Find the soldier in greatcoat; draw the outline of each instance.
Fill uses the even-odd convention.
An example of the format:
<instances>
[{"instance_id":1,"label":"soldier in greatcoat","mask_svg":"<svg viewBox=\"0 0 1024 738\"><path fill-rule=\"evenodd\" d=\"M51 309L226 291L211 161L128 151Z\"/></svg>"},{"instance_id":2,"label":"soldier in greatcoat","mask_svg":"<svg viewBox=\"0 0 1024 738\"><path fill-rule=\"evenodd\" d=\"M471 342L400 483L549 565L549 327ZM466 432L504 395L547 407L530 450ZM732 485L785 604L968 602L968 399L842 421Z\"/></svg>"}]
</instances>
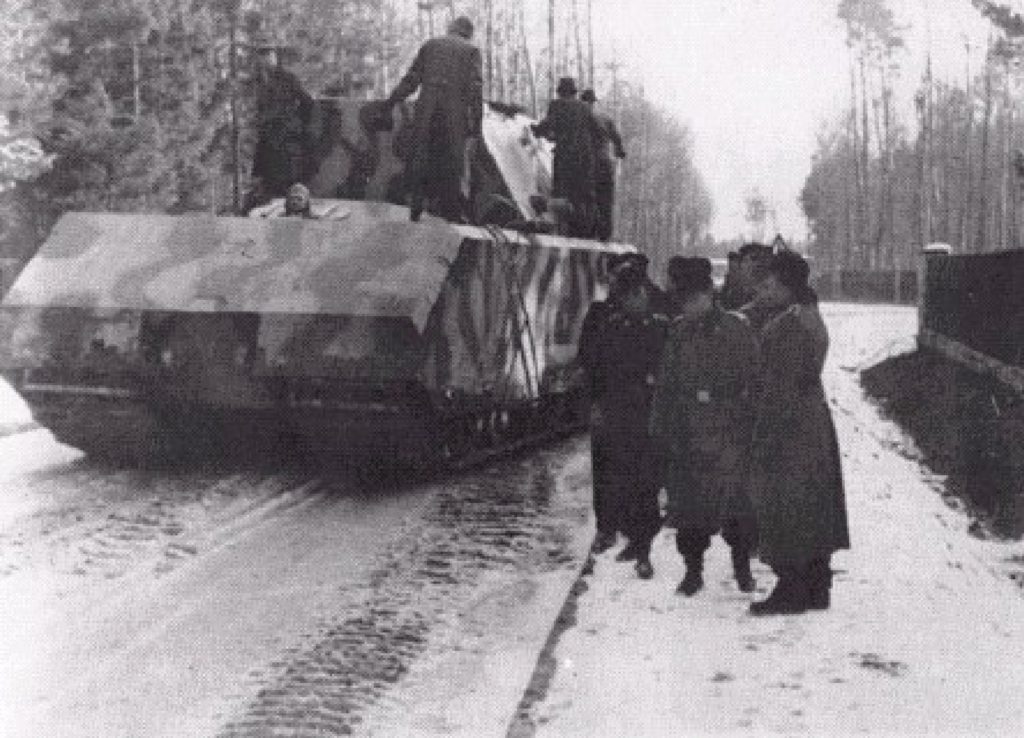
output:
<instances>
[{"instance_id":1,"label":"soldier in greatcoat","mask_svg":"<svg viewBox=\"0 0 1024 738\"><path fill-rule=\"evenodd\" d=\"M577 98L578 92L575 81L570 77L564 77L558 82L556 99L551 101L545 118L531 127L534 134L555 141L553 169L552 197L569 201L573 211L568 235L579 237L588 237L592 235L596 204L595 156L594 141L601 135L596 121L589 106Z\"/></svg>"},{"instance_id":2,"label":"soldier in greatcoat","mask_svg":"<svg viewBox=\"0 0 1024 738\"><path fill-rule=\"evenodd\" d=\"M466 142L480 133L483 112L481 51L471 41L474 30L472 22L463 15L452 21L446 35L428 40L419 50L410 68L386 101L393 107L420 89L410 132L411 144L406 167L412 221L418 221L429 193L437 201L437 214L449 221L458 222L463 219L462 192L461 184L466 164Z\"/></svg>"},{"instance_id":3,"label":"soldier in greatcoat","mask_svg":"<svg viewBox=\"0 0 1024 738\"><path fill-rule=\"evenodd\" d=\"M740 254L735 251L729 251L727 255L727 270L718 297L719 304L726 310L736 310L743 305L747 298L741 285L740 268Z\"/></svg>"},{"instance_id":4,"label":"soldier in greatcoat","mask_svg":"<svg viewBox=\"0 0 1024 738\"><path fill-rule=\"evenodd\" d=\"M759 333L772 314L772 307L763 303L759 298L758 286L765 276L773 254L772 247L755 242L743 244L739 250L734 292L730 297L740 304L731 304L729 309L735 309L746 317L754 329Z\"/></svg>"},{"instance_id":5,"label":"soldier in greatcoat","mask_svg":"<svg viewBox=\"0 0 1024 738\"><path fill-rule=\"evenodd\" d=\"M595 187L596 207L594 227L594 236L600 240L607 241L612 237L614 222L614 212L616 159L624 159L626 154L621 137L614 121L608 116L593 109L598 99L593 89L586 89L581 96L581 100L590 106L596 123L593 145L595 152Z\"/></svg>"},{"instance_id":6,"label":"soldier in greatcoat","mask_svg":"<svg viewBox=\"0 0 1024 738\"><path fill-rule=\"evenodd\" d=\"M638 576L647 579L654 575L649 556L652 541L661 525L657 499L658 489L648 427L650 401L664 337L665 321L651 312L643 262L626 257L613 267L612 294L599 310L591 310L585 323L580 352L592 403L591 421L595 511L599 531L592 550L599 553L614 545L616 532L622 532L629 541L617 557L618 561L636 561Z\"/></svg>"},{"instance_id":7,"label":"soldier in greatcoat","mask_svg":"<svg viewBox=\"0 0 1024 738\"><path fill-rule=\"evenodd\" d=\"M761 303L774 307L775 314L764 327L761 339L762 356L751 453L750 488L760 532L759 557L777 573L777 585L766 600L751 604L751 614L799 613L809 609L827 609L830 604L831 575L830 558L836 550L849 548L850 542L838 440L821 379L829 338L813 291L808 285L808 263L796 253L783 251L772 257L767 275L759 287Z\"/></svg>"},{"instance_id":8,"label":"soldier in greatcoat","mask_svg":"<svg viewBox=\"0 0 1024 738\"><path fill-rule=\"evenodd\" d=\"M704 557L713 536L720 532L730 547L733 570L740 591L754 591L749 559L757 541L753 509L743 486L745 462L752 422L750 389L758 368L758 348L754 332L742 316L725 311L715 303L710 261L701 257L673 260L673 278L680 309L670 328L653 402L651 422L652 432L665 457L665 484L669 501L668 527L675 527L677 548L686 561L686 575L676 591L690 597L702 588Z\"/></svg>"},{"instance_id":9,"label":"soldier in greatcoat","mask_svg":"<svg viewBox=\"0 0 1024 738\"><path fill-rule=\"evenodd\" d=\"M314 106L312 98L304 89L296 76L279 64L277 45L266 43L258 48L257 84L255 109L257 137L251 175L259 180L259 193L263 198L283 197L292 184L305 180L308 174L311 143L309 128Z\"/></svg>"}]
</instances>

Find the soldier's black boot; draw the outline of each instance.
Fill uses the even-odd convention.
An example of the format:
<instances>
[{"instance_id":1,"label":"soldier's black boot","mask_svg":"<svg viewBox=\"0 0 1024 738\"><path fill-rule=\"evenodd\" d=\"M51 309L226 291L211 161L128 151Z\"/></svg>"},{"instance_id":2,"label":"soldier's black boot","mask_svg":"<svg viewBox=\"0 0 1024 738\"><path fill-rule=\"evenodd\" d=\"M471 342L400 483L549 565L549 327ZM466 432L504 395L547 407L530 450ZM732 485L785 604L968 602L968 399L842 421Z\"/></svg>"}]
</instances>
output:
<instances>
[{"instance_id":1,"label":"soldier's black boot","mask_svg":"<svg viewBox=\"0 0 1024 738\"><path fill-rule=\"evenodd\" d=\"M643 580L648 580L653 578L654 570L650 560L651 540L644 537L637 545L637 562L635 567L638 577Z\"/></svg>"},{"instance_id":2,"label":"soldier's black boot","mask_svg":"<svg viewBox=\"0 0 1024 738\"><path fill-rule=\"evenodd\" d=\"M410 222L419 222L421 218L424 207L424 202L422 197L417 196L412 198L410 204Z\"/></svg>"},{"instance_id":3,"label":"soldier's black boot","mask_svg":"<svg viewBox=\"0 0 1024 738\"><path fill-rule=\"evenodd\" d=\"M808 609L809 591L806 579L806 570L788 569L778 571L778 581L772 592L765 600L752 603L749 610L750 614L754 616L762 616L803 613Z\"/></svg>"},{"instance_id":4,"label":"soldier's black boot","mask_svg":"<svg viewBox=\"0 0 1024 738\"><path fill-rule=\"evenodd\" d=\"M819 610L830 609L830 593L832 578L830 564L827 560L819 559L810 563L808 574L808 609Z\"/></svg>"},{"instance_id":5,"label":"soldier's black boot","mask_svg":"<svg viewBox=\"0 0 1024 738\"><path fill-rule=\"evenodd\" d=\"M694 595L703 588L704 583L702 575L703 563L703 555L697 556L685 556L687 570L683 580L677 588L676 593L689 597Z\"/></svg>"},{"instance_id":6,"label":"soldier's black boot","mask_svg":"<svg viewBox=\"0 0 1024 738\"><path fill-rule=\"evenodd\" d=\"M742 592L749 593L754 591L756 584L755 580L752 575L750 565L750 556L748 551L731 548L731 554L733 570L738 589Z\"/></svg>"},{"instance_id":7,"label":"soldier's black boot","mask_svg":"<svg viewBox=\"0 0 1024 738\"><path fill-rule=\"evenodd\" d=\"M614 546L616 542L616 533L613 531L603 531L599 530L596 535L591 547L592 554L599 554L603 553Z\"/></svg>"},{"instance_id":8,"label":"soldier's black boot","mask_svg":"<svg viewBox=\"0 0 1024 738\"><path fill-rule=\"evenodd\" d=\"M644 556L637 561L636 568L639 579L648 580L653 578L654 570L648 556Z\"/></svg>"},{"instance_id":9,"label":"soldier's black boot","mask_svg":"<svg viewBox=\"0 0 1024 738\"><path fill-rule=\"evenodd\" d=\"M640 557L640 550L636 543L629 541L625 547L615 556L615 561L622 562L637 561Z\"/></svg>"}]
</instances>

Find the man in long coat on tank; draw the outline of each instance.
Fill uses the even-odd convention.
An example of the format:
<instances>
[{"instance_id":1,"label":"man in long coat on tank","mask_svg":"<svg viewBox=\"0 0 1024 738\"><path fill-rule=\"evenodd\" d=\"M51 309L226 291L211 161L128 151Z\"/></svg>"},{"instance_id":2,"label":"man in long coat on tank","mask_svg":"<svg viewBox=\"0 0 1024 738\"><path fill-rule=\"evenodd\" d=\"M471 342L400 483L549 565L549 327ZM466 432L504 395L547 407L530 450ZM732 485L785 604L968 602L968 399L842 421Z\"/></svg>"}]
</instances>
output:
<instances>
[{"instance_id":1,"label":"man in long coat on tank","mask_svg":"<svg viewBox=\"0 0 1024 738\"><path fill-rule=\"evenodd\" d=\"M615 159L625 159L626 154L620 134L614 122L609 116L594 110L597 99L593 89L586 89L581 96L581 100L590 106L596 123L594 144L595 156L595 193L596 201L594 231L595 237L603 241L609 240L613 234L616 166Z\"/></svg>"},{"instance_id":2,"label":"man in long coat on tank","mask_svg":"<svg viewBox=\"0 0 1024 738\"><path fill-rule=\"evenodd\" d=\"M813 290L808 285L808 263L794 252L782 251L771 259L767 276L759 286L759 302L772 306L777 312L762 329L761 362L751 453L750 489L760 531L759 556L777 573L777 585L767 599L750 605L752 615L799 613L809 609L827 609L830 604L831 575L830 558L835 551L850 547L848 523L837 435L821 380L829 339Z\"/></svg>"},{"instance_id":3,"label":"man in long coat on tank","mask_svg":"<svg viewBox=\"0 0 1024 738\"><path fill-rule=\"evenodd\" d=\"M669 510L666 526L677 528L676 544L686 563L686 575L676 591L690 597L703 587L704 556L713 535L720 532L730 547L733 570L739 590L751 593L755 585L750 568L750 557L757 540L753 509L744 487L744 458L748 449L752 419L750 391L758 368L758 348L755 333L743 316L725 311L715 303L711 263L707 258L676 258L670 262L670 272L679 302L679 313L671 325L653 400L651 424L653 436L664 457Z\"/></svg>"},{"instance_id":4,"label":"man in long coat on tank","mask_svg":"<svg viewBox=\"0 0 1024 738\"><path fill-rule=\"evenodd\" d=\"M481 51L471 42L474 30L472 22L464 15L451 22L446 35L428 40L419 50L410 68L386 101L393 107L419 89L411 131L411 150L408 155L406 171L412 221L419 220L428 192L437 199L437 214L453 223L463 219L461 182L465 168L467 140L480 134L483 111Z\"/></svg>"},{"instance_id":5,"label":"man in long coat on tank","mask_svg":"<svg viewBox=\"0 0 1024 738\"><path fill-rule=\"evenodd\" d=\"M253 159L252 176L259 179L259 192L264 197L283 197L292 185L305 179L308 173L311 144L309 128L314 106L312 98L303 88L297 77L280 65L277 46L267 43L258 48L257 84L255 110L257 139Z\"/></svg>"},{"instance_id":6,"label":"man in long coat on tank","mask_svg":"<svg viewBox=\"0 0 1024 738\"><path fill-rule=\"evenodd\" d=\"M636 561L638 575L646 580L654 575L649 556L652 541L661 525L657 499L657 480L652 462L648 423L650 402L664 337L665 321L650 311L644 262L628 258L621 259L614 269L612 296L597 315L591 310L585 323L580 352L591 395L592 450L595 503L598 531L592 550L598 554L614 544L616 531L624 533L629 542L616 558L620 561Z\"/></svg>"},{"instance_id":7,"label":"man in long coat on tank","mask_svg":"<svg viewBox=\"0 0 1024 738\"><path fill-rule=\"evenodd\" d=\"M546 117L531 127L534 134L552 140L555 144L553 168L552 197L568 200L572 207L571 223L568 236L587 237L592 235L596 204L595 156L594 141L600 137L601 132L589 106L577 98L578 92L575 81L570 77L564 77L558 83L557 92L558 97L550 102Z\"/></svg>"}]
</instances>

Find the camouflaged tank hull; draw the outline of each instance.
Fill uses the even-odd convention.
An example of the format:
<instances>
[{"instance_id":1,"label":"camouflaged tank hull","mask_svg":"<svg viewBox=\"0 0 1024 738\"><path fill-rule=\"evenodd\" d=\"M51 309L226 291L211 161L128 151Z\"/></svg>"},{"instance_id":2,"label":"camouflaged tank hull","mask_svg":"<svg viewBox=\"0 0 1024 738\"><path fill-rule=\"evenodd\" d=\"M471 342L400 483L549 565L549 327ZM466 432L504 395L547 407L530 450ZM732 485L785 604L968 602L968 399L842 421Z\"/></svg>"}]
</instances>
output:
<instances>
[{"instance_id":1,"label":"camouflaged tank hull","mask_svg":"<svg viewBox=\"0 0 1024 738\"><path fill-rule=\"evenodd\" d=\"M544 410L577 395L576 349L585 310L602 286L605 255L621 248L554 237L523 235L429 220L409 224L405 208L363 202L314 200L319 219L66 213L4 299L0 313L0 369L30 405L37 420L69 444L106 456L143 458L179 446L222 452L255 442L288 449L409 457L458 452L455 445L476 443L472 432L523 433L517 424L545 423Z\"/></svg>"}]
</instances>

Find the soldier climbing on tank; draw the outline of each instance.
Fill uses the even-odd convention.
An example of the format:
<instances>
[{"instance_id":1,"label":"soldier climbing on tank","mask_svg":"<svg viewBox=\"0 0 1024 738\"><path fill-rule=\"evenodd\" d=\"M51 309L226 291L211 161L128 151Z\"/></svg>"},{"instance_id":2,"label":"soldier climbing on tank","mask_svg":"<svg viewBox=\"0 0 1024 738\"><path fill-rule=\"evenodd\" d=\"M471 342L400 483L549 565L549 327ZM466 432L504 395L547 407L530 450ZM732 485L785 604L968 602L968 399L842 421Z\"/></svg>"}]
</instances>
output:
<instances>
[{"instance_id":1,"label":"soldier climbing on tank","mask_svg":"<svg viewBox=\"0 0 1024 738\"><path fill-rule=\"evenodd\" d=\"M557 99L551 101L545 119L530 127L534 134L551 140L555 142L552 191L553 198L566 200L572 207L571 217L568 235L579 237L592 236L596 198L594 141L601 135L597 122L587 104L577 98L577 88L574 78L566 77L559 80L557 88Z\"/></svg>"},{"instance_id":2,"label":"soldier climbing on tank","mask_svg":"<svg viewBox=\"0 0 1024 738\"><path fill-rule=\"evenodd\" d=\"M291 185L306 178L311 149L309 126L313 110L313 101L294 74L282 67L279 60L279 46L265 42L257 48L256 130L257 136L251 175L258 180L256 200L284 196Z\"/></svg>"},{"instance_id":3,"label":"soldier climbing on tank","mask_svg":"<svg viewBox=\"0 0 1024 738\"><path fill-rule=\"evenodd\" d=\"M450 222L463 220L462 191L461 183L465 169L467 141L479 134L483 111L482 80L482 60L480 51L471 41L474 29L472 22L464 15L451 22L446 35L428 40L419 50L411 66L387 100L392 107L420 89L410 132L411 138L407 161L407 173L411 220L418 221L429 193L437 203L436 213Z\"/></svg>"},{"instance_id":4,"label":"soldier climbing on tank","mask_svg":"<svg viewBox=\"0 0 1024 738\"><path fill-rule=\"evenodd\" d=\"M607 241L612 237L613 229L616 168L616 159L625 159L626 153L619 132L613 120L604 114L594 110L597 99L594 89L585 89L581 96L581 100L590 106L597 125L595 131L593 144L595 152L595 185L596 207L594 229L594 236L600 240Z\"/></svg>"}]
</instances>

